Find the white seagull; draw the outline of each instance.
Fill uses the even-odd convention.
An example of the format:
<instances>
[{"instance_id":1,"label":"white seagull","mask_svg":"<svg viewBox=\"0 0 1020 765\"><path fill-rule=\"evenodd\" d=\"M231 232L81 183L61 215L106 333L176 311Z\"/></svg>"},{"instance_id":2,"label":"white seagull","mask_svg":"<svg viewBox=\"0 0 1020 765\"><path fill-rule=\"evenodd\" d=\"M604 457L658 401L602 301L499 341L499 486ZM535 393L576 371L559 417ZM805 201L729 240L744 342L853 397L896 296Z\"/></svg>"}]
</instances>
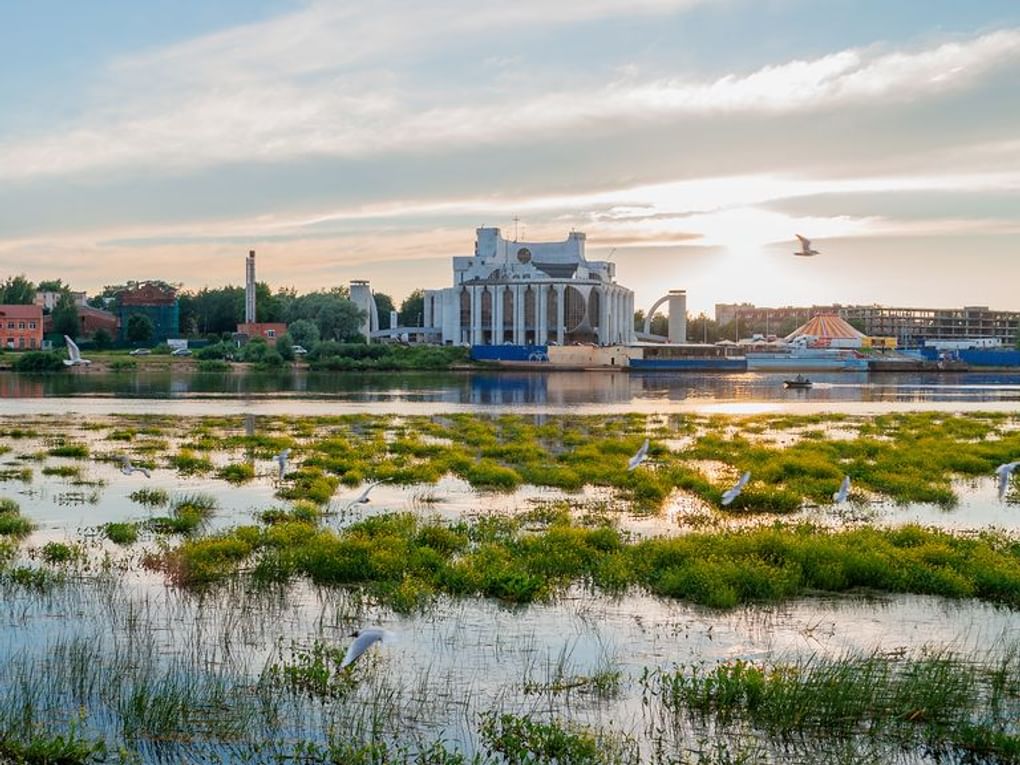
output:
<instances>
[{"instance_id":1,"label":"white seagull","mask_svg":"<svg viewBox=\"0 0 1020 765\"><path fill-rule=\"evenodd\" d=\"M637 453L629 460L627 470L632 471L635 469L646 459L649 448L649 439L646 438Z\"/></svg>"},{"instance_id":2,"label":"white seagull","mask_svg":"<svg viewBox=\"0 0 1020 765\"><path fill-rule=\"evenodd\" d=\"M845 476L842 481L838 490L833 495L833 499L836 504L841 504L846 501L851 487L851 481L849 476Z\"/></svg>"},{"instance_id":3,"label":"white seagull","mask_svg":"<svg viewBox=\"0 0 1020 765\"><path fill-rule=\"evenodd\" d=\"M1010 479L1013 473L1020 465L1020 460L1000 465L995 471L999 478L998 495L1000 501L1005 498Z\"/></svg>"},{"instance_id":4,"label":"white seagull","mask_svg":"<svg viewBox=\"0 0 1020 765\"><path fill-rule=\"evenodd\" d=\"M131 475L136 472L140 472L147 478L151 477L149 470L145 468L133 466L130 457L124 454L121 458L122 464L120 470L124 475Z\"/></svg>"},{"instance_id":5,"label":"white seagull","mask_svg":"<svg viewBox=\"0 0 1020 765\"><path fill-rule=\"evenodd\" d=\"M725 492L722 496L721 504L724 506L728 505L741 494L742 490L750 480L751 476L751 472L745 471L736 484L730 489Z\"/></svg>"},{"instance_id":6,"label":"white seagull","mask_svg":"<svg viewBox=\"0 0 1020 765\"><path fill-rule=\"evenodd\" d=\"M378 485L388 482L389 479L383 479L383 480L372 482L366 485L366 486L359 495L348 504L348 508L356 504L366 504L370 501L369 496L370 492Z\"/></svg>"},{"instance_id":7,"label":"white seagull","mask_svg":"<svg viewBox=\"0 0 1020 765\"><path fill-rule=\"evenodd\" d=\"M356 631L350 636L356 638L350 646L341 665L341 669L348 667L352 664L370 647L377 642L389 643L396 640L396 635L384 629L376 627L371 627Z\"/></svg>"},{"instance_id":8,"label":"white seagull","mask_svg":"<svg viewBox=\"0 0 1020 765\"><path fill-rule=\"evenodd\" d=\"M271 459L279 464L279 479L283 480L285 474L291 448L285 448L278 454L273 456Z\"/></svg>"},{"instance_id":9,"label":"white seagull","mask_svg":"<svg viewBox=\"0 0 1020 765\"><path fill-rule=\"evenodd\" d=\"M810 240L798 234L796 236L801 244L801 250L793 253L795 256L806 257L811 257L820 253L816 250L812 249Z\"/></svg>"},{"instance_id":10,"label":"white seagull","mask_svg":"<svg viewBox=\"0 0 1020 765\"><path fill-rule=\"evenodd\" d=\"M78 366L82 365L87 366L91 364L90 360L81 357L80 350L74 341L68 336L64 334L64 337L68 353L68 359L63 359L63 364L68 367L73 366Z\"/></svg>"}]
</instances>

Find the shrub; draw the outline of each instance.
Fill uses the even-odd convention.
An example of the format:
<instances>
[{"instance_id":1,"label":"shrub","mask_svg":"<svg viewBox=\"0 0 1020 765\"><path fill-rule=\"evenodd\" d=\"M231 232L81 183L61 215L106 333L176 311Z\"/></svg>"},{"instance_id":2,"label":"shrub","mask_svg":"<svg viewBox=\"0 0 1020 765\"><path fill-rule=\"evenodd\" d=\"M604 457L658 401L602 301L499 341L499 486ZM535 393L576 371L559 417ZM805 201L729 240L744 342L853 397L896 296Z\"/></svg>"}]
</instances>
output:
<instances>
[{"instance_id":1,"label":"shrub","mask_svg":"<svg viewBox=\"0 0 1020 765\"><path fill-rule=\"evenodd\" d=\"M64 356L55 352L28 351L18 355L13 364L13 370L20 372L44 372L59 371L65 369L63 362Z\"/></svg>"},{"instance_id":2,"label":"shrub","mask_svg":"<svg viewBox=\"0 0 1020 765\"><path fill-rule=\"evenodd\" d=\"M138 523L133 523L124 522L122 523L107 523L103 528L103 532L107 539L116 544L121 545L129 545L135 543L138 538Z\"/></svg>"},{"instance_id":3,"label":"shrub","mask_svg":"<svg viewBox=\"0 0 1020 765\"><path fill-rule=\"evenodd\" d=\"M217 473L218 477L231 483L237 484L241 484L253 479L255 475L255 469L250 463L233 463L223 467Z\"/></svg>"}]
</instances>

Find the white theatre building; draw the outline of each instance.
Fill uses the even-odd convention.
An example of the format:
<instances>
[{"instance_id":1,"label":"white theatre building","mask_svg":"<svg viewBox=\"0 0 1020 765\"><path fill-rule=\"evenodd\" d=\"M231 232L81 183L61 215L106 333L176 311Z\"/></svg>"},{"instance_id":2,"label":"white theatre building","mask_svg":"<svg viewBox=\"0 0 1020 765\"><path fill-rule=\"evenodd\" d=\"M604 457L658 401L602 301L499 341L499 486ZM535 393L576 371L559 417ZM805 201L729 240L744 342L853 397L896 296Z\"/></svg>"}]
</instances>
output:
<instances>
[{"instance_id":1,"label":"white theatre building","mask_svg":"<svg viewBox=\"0 0 1020 765\"><path fill-rule=\"evenodd\" d=\"M552 344L595 343L603 345L633 342L634 292L615 283L615 263L585 259L585 233L572 232L563 242L528 243L505 240L497 227L476 229L475 256L453 258L454 286L425 292L423 324L440 335L443 344Z\"/></svg>"}]
</instances>

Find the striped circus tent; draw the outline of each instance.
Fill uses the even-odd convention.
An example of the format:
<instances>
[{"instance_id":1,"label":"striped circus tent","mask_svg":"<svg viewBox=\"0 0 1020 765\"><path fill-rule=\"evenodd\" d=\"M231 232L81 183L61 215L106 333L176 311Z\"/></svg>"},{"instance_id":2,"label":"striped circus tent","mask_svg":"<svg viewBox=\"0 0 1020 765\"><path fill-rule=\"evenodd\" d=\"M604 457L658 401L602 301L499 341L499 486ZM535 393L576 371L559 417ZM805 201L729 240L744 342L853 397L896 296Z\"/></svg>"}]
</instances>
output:
<instances>
[{"instance_id":1,"label":"striped circus tent","mask_svg":"<svg viewBox=\"0 0 1020 765\"><path fill-rule=\"evenodd\" d=\"M863 342L866 336L836 314L820 314L813 317L807 322L784 338L788 343L799 337L808 337L817 338L821 344L827 344L834 340Z\"/></svg>"}]
</instances>

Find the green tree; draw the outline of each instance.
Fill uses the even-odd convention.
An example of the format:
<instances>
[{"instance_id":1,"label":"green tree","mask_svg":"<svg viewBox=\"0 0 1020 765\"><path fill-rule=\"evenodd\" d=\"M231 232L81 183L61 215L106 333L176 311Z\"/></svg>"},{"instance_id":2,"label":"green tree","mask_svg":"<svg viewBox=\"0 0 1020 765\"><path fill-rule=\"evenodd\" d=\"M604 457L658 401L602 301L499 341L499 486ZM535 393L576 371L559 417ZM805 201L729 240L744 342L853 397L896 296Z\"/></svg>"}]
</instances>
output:
<instances>
[{"instance_id":1,"label":"green tree","mask_svg":"<svg viewBox=\"0 0 1020 765\"><path fill-rule=\"evenodd\" d=\"M293 349L294 343L293 337L288 333L284 333L277 338L275 346L276 351L284 361L291 362L295 360L295 354Z\"/></svg>"},{"instance_id":2,"label":"green tree","mask_svg":"<svg viewBox=\"0 0 1020 765\"><path fill-rule=\"evenodd\" d=\"M113 343L113 338L109 331L104 328L100 328L95 331L92 339L95 348L99 350L106 350L112 347Z\"/></svg>"},{"instance_id":3,"label":"green tree","mask_svg":"<svg viewBox=\"0 0 1020 765\"><path fill-rule=\"evenodd\" d=\"M33 303L35 299L36 290L35 285L23 275L11 276L7 278L2 287L2 299L0 299L0 303L11 305L29 305Z\"/></svg>"},{"instance_id":4,"label":"green tree","mask_svg":"<svg viewBox=\"0 0 1020 765\"><path fill-rule=\"evenodd\" d=\"M720 339L718 323L701 312L696 318L689 319L687 327L687 337L690 342L701 343L715 343Z\"/></svg>"},{"instance_id":5,"label":"green tree","mask_svg":"<svg viewBox=\"0 0 1020 765\"><path fill-rule=\"evenodd\" d=\"M150 341L155 331L154 324L150 317L143 314L133 314L128 319L126 327L126 336L128 341L134 343L144 343Z\"/></svg>"},{"instance_id":6,"label":"green tree","mask_svg":"<svg viewBox=\"0 0 1020 765\"><path fill-rule=\"evenodd\" d=\"M62 284L62 279L56 279L54 280L44 280L38 283L36 290L43 292L60 292L70 288Z\"/></svg>"},{"instance_id":7,"label":"green tree","mask_svg":"<svg viewBox=\"0 0 1020 765\"><path fill-rule=\"evenodd\" d=\"M72 339L77 338L80 332L80 326L77 308L69 291L63 291L52 313L52 322L54 332L71 337Z\"/></svg>"},{"instance_id":8,"label":"green tree","mask_svg":"<svg viewBox=\"0 0 1020 765\"><path fill-rule=\"evenodd\" d=\"M321 338L327 340L351 340L361 336L361 327L365 314L348 299L329 296L329 298L321 302L315 315L315 321L318 327Z\"/></svg>"},{"instance_id":9,"label":"green tree","mask_svg":"<svg viewBox=\"0 0 1020 765\"><path fill-rule=\"evenodd\" d=\"M390 312L394 310L395 306L391 297L385 293L375 292L374 298L379 318L379 325L380 329L390 329Z\"/></svg>"},{"instance_id":10,"label":"green tree","mask_svg":"<svg viewBox=\"0 0 1020 765\"><path fill-rule=\"evenodd\" d=\"M651 334L664 336L668 335L668 318L657 311L653 316L650 326L650 330ZM644 332L645 314L644 310L638 309L634 315L634 329L638 332Z\"/></svg>"},{"instance_id":11,"label":"green tree","mask_svg":"<svg viewBox=\"0 0 1020 765\"><path fill-rule=\"evenodd\" d=\"M264 282L257 282L256 287L256 321L262 323L274 323L284 321L284 307L283 302L279 296L272 293L268 284Z\"/></svg>"},{"instance_id":12,"label":"green tree","mask_svg":"<svg viewBox=\"0 0 1020 765\"><path fill-rule=\"evenodd\" d=\"M187 320L192 321L198 333L203 334L215 333L219 334L235 332L238 325L243 321L245 296L243 288L230 286L216 289L205 288L189 296L187 308ZM186 320L182 316L182 323Z\"/></svg>"},{"instance_id":13,"label":"green tree","mask_svg":"<svg viewBox=\"0 0 1020 765\"><path fill-rule=\"evenodd\" d=\"M403 301L399 313L399 321L401 326L421 326L423 322L424 308L424 290L420 289L416 289L409 294Z\"/></svg>"},{"instance_id":14,"label":"green tree","mask_svg":"<svg viewBox=\"0 0 1020 765\"><path fill-rule=\"evenodd\" d=\"M291 336L294 344L300 345L310 351L318 344L320 336L318 326L312 321L308 319L300 319L288 325L288 332Z\"/></svg>"}]
</instances>

